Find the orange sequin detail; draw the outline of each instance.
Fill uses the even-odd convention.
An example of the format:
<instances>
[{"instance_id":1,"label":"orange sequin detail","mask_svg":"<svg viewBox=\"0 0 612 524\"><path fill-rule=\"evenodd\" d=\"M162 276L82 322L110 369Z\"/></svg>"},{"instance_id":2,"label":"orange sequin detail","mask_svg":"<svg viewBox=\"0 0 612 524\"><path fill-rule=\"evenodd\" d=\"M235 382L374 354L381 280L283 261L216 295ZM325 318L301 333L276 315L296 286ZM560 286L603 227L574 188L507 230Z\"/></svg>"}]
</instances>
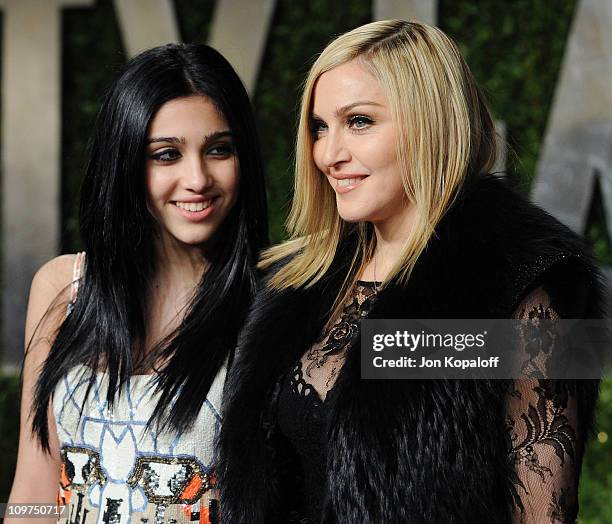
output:
<instances>
[{"instance_id":1,"label":"orange sequin detail","mask_svg":"<svg viewBox=\"0 0 612 524\"><path fill-rule=\"evenodd\" d=\"M202 478L197 474L193 476L193 477L189 483L185 488L181 494L180 498L183 500L189 500L193 498L198 492L201 488L202 484Z\"/></svg>"}]
</instances>

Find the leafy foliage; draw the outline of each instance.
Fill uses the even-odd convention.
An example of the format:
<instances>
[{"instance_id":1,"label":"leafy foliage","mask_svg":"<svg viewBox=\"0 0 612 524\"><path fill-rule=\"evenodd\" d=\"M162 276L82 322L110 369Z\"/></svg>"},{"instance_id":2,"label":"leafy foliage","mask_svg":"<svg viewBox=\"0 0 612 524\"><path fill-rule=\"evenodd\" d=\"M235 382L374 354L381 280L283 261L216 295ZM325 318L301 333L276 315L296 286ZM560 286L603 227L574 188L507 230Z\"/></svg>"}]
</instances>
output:
<instances>
[{"instance_id":1,"label":"leafy foliage","mask_svg":"<svg viewBox=\"0 0 612 524\"><path fill-rule=\"evenodd\" d=\"M579 496L580 511L578 520L582 524L606 524L612 522L612 384L612 380L608 379L602 384L597 415L597 438L592 442L587 450L583 465Z\"/></svg>"},{"instance_id":2,"label":"leafy foliage","mask_svg":"<svg viewBox=\"0 0 612 524\"><path fill-rule=\"evenodd\" d=\"M19 425L19 406L20 384L19 376L7 375L0 374L0 484L0 502L5 502L8 498L9 492L11 487L16 460Z\"/></svg>"},{"instance_id":3,"label":"leafy foliage","mask_svg":"<svg viewBox=\"0 0 612 524\"><path fill-rule=\"evenodd\" d=\"M440 27L456 40L477 81L490 101L495 117L506 122L508 129L508 143L516 155L508 168L528 186L534 176L539 151L543 137L576 0L560 0L556 2L521 0L506 3L502 0L489 0L485 2L441 0L439 4Z\"/></svg>"},{"instance_id":4,"label":"leafy foliage","mask_svg":"<svg viewBox=\"0 0 612 524\"><path fill-rule=\"evenodd\" d=\"M310 66L316 57L333 37L371 20L371 0L353 0L349 2L329 2L322 0L311 0L307 2L293 2L289 0L279 0L277 6L260 72L254 102L262 140L262 148L267 169L270 224L270 234L273 242L281 240L284 236L282 226L288 211L293 182L293 146L298 113L300 88Z\"/></svg>"}]
</instances>

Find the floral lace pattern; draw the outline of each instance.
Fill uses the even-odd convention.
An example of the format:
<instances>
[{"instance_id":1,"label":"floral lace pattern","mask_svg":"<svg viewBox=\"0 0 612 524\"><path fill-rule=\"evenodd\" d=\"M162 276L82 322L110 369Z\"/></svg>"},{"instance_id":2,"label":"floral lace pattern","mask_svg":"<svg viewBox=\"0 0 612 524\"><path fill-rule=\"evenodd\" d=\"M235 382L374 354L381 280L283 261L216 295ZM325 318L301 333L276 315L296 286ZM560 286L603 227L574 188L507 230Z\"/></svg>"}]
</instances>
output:
<instances>
[{"instance_id":1,"label":"floral lace pattern","mask_svg":"<svg viewBox=\"0 0 612 524\"><path fill-rule=\"evenodd\" d=\"M520 326L520 347L526 357L521 366L521 373L527 377L542 379L551 375L549 366L552 362L551 356L553 349L560 352L559 333L549 321L558 319L558 315L550 308L541 303L527 309L524 307L520 308L517 318L523 321Z\"/></svg>"},{"instance_id":2,"label":"floral lace pattern","mask_svg":"<svg viewBox=\"0 0 612 524\"><path fill-rule=\"evenodd\" d=\"M313 386L305 381L301 360L295 366L292 371L289 383L293 393L299 396L304 397L312 398L315 406L321 405L321 400Z\"/></svg>"},{"instance_id":3,"label":"floral lace pattern","mask_svg":"<svg viewBox=\"0 0 612 524\"><path fill-rule=\"evenodd\" d=\"M581 436L576 434L577 414L575 391L565 383L541 378L547 357L554 346L554 339L544 340L529 337L529 333L525 331L523 343L528 358L524 372L536 378L516 380L507 401L506 424L508 447L508 457L512 473L513 522L518 523L559 523L574 522L577 514L577 451ZM352 298L330 330L324 333L295 366L290 376L289 384L293 393L303 398L307 397L313 400L311 413L317 412L332 389L344 362L347 349L359 332L360 319L367 316L376 298L376 286L370 282L357 282ZM515 318L535 320L541 319L552 320L560 318L550 304L550 297L539 287L529 294L516 311Z\"/></svg>"},{"instance_id":4,"label":"floral lace pattern","mask_svg":"<svg viewBox=\"0 0 612 524\"><path fill-rule=\"evenodd\" d=\"M368 315L376 298L378 282L357 281L354 292L350 300L343 309L339 319L334 324L330 330L324 333L306 353L298 365L303 371L303 376L308 378L309 383L314 389L321 400L324 400L334 384L345 360L346 352L354 339L359 336L360 320Z\"/></svg>"},{"instance_id":5,"label":"floral lace pattern","mask_svg":"<svg viewBox=\"0 0 612 524\"><path fill-rule=\"evenodd\" d=\"M357 282L349 300L343 309L338 319L296 363L283 382L278 403L278 423L281 431L288 439L298 456L300 465L300 472L296 476L294 490L297 494L297 506L290 516L287 522L299 524L310 524L318 522L325 497L326 483L326 418L329 414L330 402L333 402L334 388L338 374L342 367L348 347L359 333L360 319L368 314L376 297L376 284L372 282Z\"/></svg>"},{"instance_id":6,"label":"floral lace pattern","mask_svg":"<svg viewBox=\"0 0 612 524\"><path fill-rule=\"evenodd\" d=\"M577 514L577 448L580 436L576 434L577 412L575 390L564 382L534 378L514 381L514 387L508 399L506 421L510 452L509 460L513 467L512 491L514 523L559 523L574 522ZM539 287L525 299L517 311L516 318L536 321L540 319L552 320L560 318L550 305L550 297ZM554 339L531 339L525 334L525 349L529 356L528 369L530 376L540 377L554 344Z\"/></svg>"}]
</instances>

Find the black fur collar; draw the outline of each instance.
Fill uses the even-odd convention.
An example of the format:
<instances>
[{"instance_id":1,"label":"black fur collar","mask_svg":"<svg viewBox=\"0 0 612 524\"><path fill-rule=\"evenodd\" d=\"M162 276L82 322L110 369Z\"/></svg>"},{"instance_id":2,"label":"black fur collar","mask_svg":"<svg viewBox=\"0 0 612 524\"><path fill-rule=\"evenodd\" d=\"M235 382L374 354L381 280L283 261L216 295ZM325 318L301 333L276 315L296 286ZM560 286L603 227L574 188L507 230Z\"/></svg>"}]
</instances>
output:
<instances>
[{"instance_id":1,"label":"black fur collar","mask_svg":"<svg viewBox=\"0 0 612 524\"><path fill-rule=\"evenodd\" d=\"M455 381L361 380L360 376L359 345L351 348L337 383L337 398L330 418L328 457L328 492L324 520L328 522L471 522L509 522L511 465L508 460L504 418L504 398L507 384L503 381ZM532 205L492 177L478 177L468 184L444 219L405 286L390 285L379 294L370 318L508 318L526 292L535 284L544 283L558 312L567 318L601 316L602 293L598 275L579 238L545 212ZM225 523L282 521L283 502L279 485L283 472L274 456L276 432L272 401L277 380L307 349L319 335L343 279L346 261L342 251L354 248L349 237L328 274L312 288L274 292L263 288L255 301L240 340L237 357L226 386L225 417L221 433L219 474L222 493L222 514ZM592 410L592 398L584 399L587 410Z\"/></svg>"}]
</instances>

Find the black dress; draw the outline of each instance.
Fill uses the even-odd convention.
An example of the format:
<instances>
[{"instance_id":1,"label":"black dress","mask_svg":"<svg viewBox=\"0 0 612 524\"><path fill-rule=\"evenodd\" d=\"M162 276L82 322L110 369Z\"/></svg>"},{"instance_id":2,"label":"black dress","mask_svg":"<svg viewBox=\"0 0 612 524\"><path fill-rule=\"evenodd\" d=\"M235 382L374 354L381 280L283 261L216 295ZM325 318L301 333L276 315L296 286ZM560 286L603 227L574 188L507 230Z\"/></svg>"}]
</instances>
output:
<instances>
[{"instance_id":1,"label":"black dress","mask_svg":"<svg viewBox=\"0 0 612 524\"><path fill-rule=\"evenodd\" d=\"M293 455L297 470L288 480L290 485L283 488L292 495L294 509L289 518L290 523L313 524L320 521L326 490L327 433L328 417L337 394L336 379L344 361L346 351L355 337L359 336L360 320L367 316L376 299L378 282L357 281L353 292L340 317L295 364L290 372L281 379L277 410L278 427ZM570 391L552 391L551 381L515 381L515 387L508 401L507 424L509 457L515 466L516 476L514 480L514 522L523 523L534 522L546 515L546 522L571 522L575 517L577 506L577 488L573 457L578 443L574 429L576 422L575 403ZM516 318L558 318L550 303L547 293L540 287L527 296L516 311Z\"/></svg>"}]
</instances>

